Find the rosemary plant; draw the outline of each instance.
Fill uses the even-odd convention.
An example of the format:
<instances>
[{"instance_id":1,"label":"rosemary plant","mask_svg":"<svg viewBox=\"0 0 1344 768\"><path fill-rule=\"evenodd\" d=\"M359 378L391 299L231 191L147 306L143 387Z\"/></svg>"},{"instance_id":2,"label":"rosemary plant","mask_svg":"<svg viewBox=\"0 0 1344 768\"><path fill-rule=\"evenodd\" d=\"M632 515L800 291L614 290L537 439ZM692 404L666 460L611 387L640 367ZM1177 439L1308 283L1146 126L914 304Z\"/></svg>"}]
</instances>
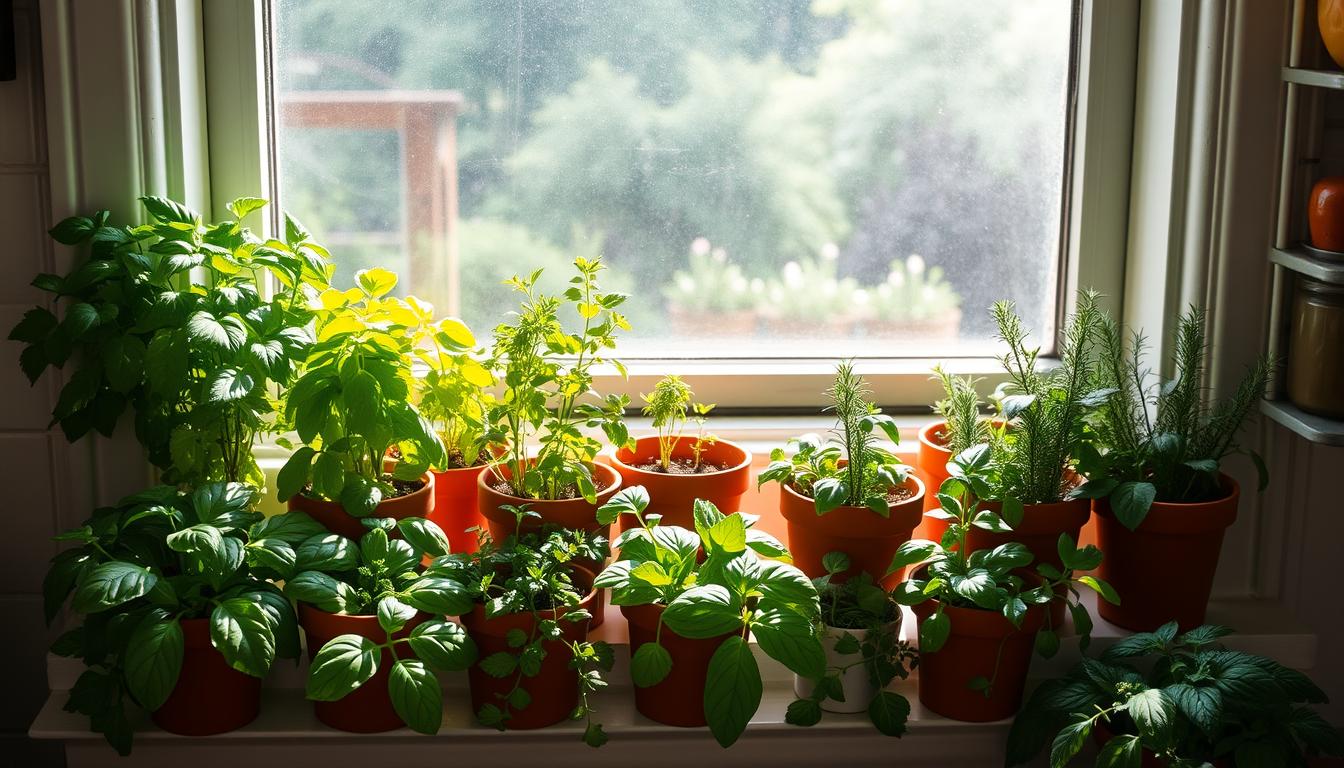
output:
<instances>
[{"instance_id":1,"label":"rosemary plant","mask_svg":"<svg viewBox=\"0 0 1344 768\"><path fill-rule=\"evenodd\" d=\"M941 384L946 396L934 404L934 411L944 422L943 435L945 446L954 457L975 445L987 442L990 437L990 422L981 416L981 400L975 386L979 379L954 376L943 369L940 364L933 368L934 376Z\"/></svg>"}]
</instances>

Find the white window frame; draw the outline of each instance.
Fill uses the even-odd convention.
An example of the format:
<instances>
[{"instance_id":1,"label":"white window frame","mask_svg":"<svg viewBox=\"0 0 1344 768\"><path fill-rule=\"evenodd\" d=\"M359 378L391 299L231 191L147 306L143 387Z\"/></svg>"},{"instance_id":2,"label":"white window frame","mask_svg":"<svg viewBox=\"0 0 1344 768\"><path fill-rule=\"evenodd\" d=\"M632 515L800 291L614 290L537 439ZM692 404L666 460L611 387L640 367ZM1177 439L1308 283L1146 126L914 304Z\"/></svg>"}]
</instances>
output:
<instances>
[{"instance_id":1,"label":"white window frame","mask_svg":"<svg viewBox=\"0 0 1344 768\"><path fill-rule=\"evenodd\" d=\"M1119 310L1125 303L1126 237L1129 222L1130 178L1140 4L1083 0L1075 31L1079 38L1071 153L1064 188L1070 202L1063 232L1066 247L1059 282L1059 312L1054 327L1039 329L1043 337L1053 339L1079 288L1093 288L1105 294L1108 307ZM231 0L202 3L205 86L208 108L211 212L223 217L223 204L237 196L258 194L273 200L276 182L268 151L274 140L274 123L267 111L271 83L268 39L272 10L270 0ZM600 372L595 385L602 392L624 392L635 402L664 373L682 374L703 401L717 403L722 411L766 414L816 412L835 365L830 359L679 360L630 360L628 380L611 371ZM980 376L986 393L1005 378L1001 367L993 357L899 358L860 357L855 365L873 388L875 401L891 411L925 414L941 392L928 375L938 361L954 372Z\"/></svg>"}]
</instances>

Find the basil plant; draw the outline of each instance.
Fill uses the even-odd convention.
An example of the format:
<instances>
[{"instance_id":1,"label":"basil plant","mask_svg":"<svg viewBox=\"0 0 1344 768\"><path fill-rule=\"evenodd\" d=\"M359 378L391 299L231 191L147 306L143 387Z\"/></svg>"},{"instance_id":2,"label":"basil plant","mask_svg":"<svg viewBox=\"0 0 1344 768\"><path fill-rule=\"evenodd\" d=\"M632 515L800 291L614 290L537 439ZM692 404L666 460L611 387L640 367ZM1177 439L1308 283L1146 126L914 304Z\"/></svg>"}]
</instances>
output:
<instances>
[{"instance_id":1,"label":"basil plant","mask_svg":"<svg viewBox=\"0 0 1344 768\"><path fill-rule=\"evenodd\" d=\"M433 309L413 298L404 300L390 295L397 282L396 274L376 267L355 274L356 287L342 291L331 289L321 294L316 343L311 347L302 374L289 391L284 412L303 445L295 450L278 475L278 498L283 502L308 489L317 496L340 503L347 513L357 518L372 515L382 500L395 494L394 479L413 484L432 466L443 466L444 446L432 424L411 404L413 346L417 328L430 321ZM383 471L389 449L395 446L401 457L390 474Z\"/></svg>"},{"instance_id":2,"label":"basil plant","mask_svg":"<svg viewBox=\"0 0 1344 768\"><path fill-rule=\"evenodd\" d=\"M724 515L710 502L696 499L693 510L695 530L659 525L659 515L644 516L650 497L641 485L622 490L598 510L599 522L606 524L625 514L634 517L639 525L624 531L615 543L621 556L600 574L594 586L610 589L613 605L664 604L659 624L688 639L725 638L715 651L709 666L703 705L710 731L721 746L729 747L741 736L760 704L763 691L759 667L744 633L749 630L762 651L798 674L814 679L824 676L827 660L816 629L820 618L817 588L804 573L781 559L789 554L774 537L752 528L756 517L739 513ZM632 655L631 670L635 684L647 688L676 673L669 652L656 642L642 645Z\"/></svg>"},{"instance_id":3,"label":"basil plant","mask_svg":"<svg viewBox=\"0 0 1344 768\"><path fill-rule=\"evenodd\" d=\"M277 657L296 658L299 650L297 629L290 602L270 580L289 577L300 533L319 527L312 519L265 520L253 508L256 489L237 483L213 483L187 494L167 485L155 487L98 510L80 527L57 536L57 540L79 544L54 556L43 586L47 622L52 622L69 598L71 610L84 616L82 623L58 637L51 650L59 655L82 659L87 668L74 685L65 709L89 716L92 727L123 755L130 752L133 733L124 709L127 698L148 712L160 708L176 686L184 655L183 619L208 619L211 643L232 668L255 677L264 677Z\"/></svg>"},{"instance_id":4,"label":"basil plant","mask_svg":"<svg viewBox=\"0 0 1344 768\"><path fill-rule=\"evenodd\" d=\"M471 611L472 597L455 581L423 572L423 558L448 555L448 540L436 523L420 518L364 518L368 530L358 543L324 531L315 531L295 549L294 576L285 583L285 595L327 612L355 616L376 616L384 637L378 641L353 633L332 638L316 652L306 684L306 697L319 701L337 701L358 689L377 673L388 650L398 652L389 671L388 688L394 710L410 728L424 734L436 734L442 722L442 694L434 670L463 671L476 661L476 646L459 624L440 618ZM424 613L435 617L416 622ZM390 538L392 532L399 532L402 538ZM409 624L413 628L400 636Z\"/></svg>"},{"instance_id":5,"label":"basil plant","mask_svg":"<svg viewBox=\"0 0 1344 768\"><path fill-rule=\"evenodd\" d=\"M108 211L63 220L51 230L52 238L65 245L88 245L89 256L64 277L43 273L32 282L66 308L61 319L45 307L32 308L9 336L27 344L19 359L24 372L34 383L47 367L63 368L74 361L52 415L71 442L92 430L110 436L128 404L134 412L136 435L167 483L192 485L215 481L247 482L262 488L265 480L250 451L255 438L276 429L277 398L292 383L313 339L310 299L327 288L332 269L328 252L295 220L286 216L285 240L263 239L240 223L267 203L259 198L239 198L227 206L234 219L211 224L190 208L166 198L142 197L150 222L136 227L111 225Z\"/></svg>"}]
</instances>

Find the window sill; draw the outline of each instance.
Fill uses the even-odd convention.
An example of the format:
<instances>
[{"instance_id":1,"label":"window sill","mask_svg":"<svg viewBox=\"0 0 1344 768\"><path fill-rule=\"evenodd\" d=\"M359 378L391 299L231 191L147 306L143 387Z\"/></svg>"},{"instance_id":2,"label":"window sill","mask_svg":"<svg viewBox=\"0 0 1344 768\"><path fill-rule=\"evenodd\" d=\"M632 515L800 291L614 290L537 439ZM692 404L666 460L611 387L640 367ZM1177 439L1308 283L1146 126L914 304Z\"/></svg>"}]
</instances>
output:
<instances>
[{"instance_id":1,"label":"window sill","mask_svg":"<svg viewBox=\"0 0 1344 768\"><path fill-rule=\"evenodd\" d=\"M784 723L784 711L793 698L791 673L758 651L765 691L761 706L739 743L725 754L704 729L685 729L658 725L637 714L629 681L626 624L618 609L607 606L607 621L591 637L616 644L616 666L608 677L612 686L593 699L611 741L597 753L580 743L578 725L566 723L540 730L502 733L475 724L470 709L465 673L440 675L445 692L444 727L436 737L424 737L404 729L383 734L357 735L331 730L317 721L302 691L307 664L279 663L267 682L259 718L240 730L206 739L183 738L156 729L143 714L134 720L137 764L158 766L281 765L366 766L386 761L389 747L396 750L397 762L431 764L448 758L458 763L531 764L543 748L549 765L646 764L657 749L675 750L681 764L705 759L713 764L729 756L742 765L815 766L822 756L836 764L999 765L1009 722L967 723L946 719L924 709L917 700L918 671L891 687L912 702L909 730L898 742L876 733L863 715L826 714L819 725L803 729ZM1263 600L1215 600L1209 608L1209 622L1237 627L1240 632L1226 639L1229 647L1270 656L1295 669L1310 670L1316 661L1316 638L1276 603ZM51 694L28 732L33 739L65 741L69 766L125 765L97 734L89 733L85 718L62 710L68 690L83 669L78 661L52 656L47 660ZM1037 680L1060 674L1080 658L1077 639L1065 636L1060 652L1053 660L1033 659L1032 677ZM1128 632L1098 619L1093 635L1092 655L1126 636ZM914 637L914 620L906 608L902 636Z\"/></svg>"}]
</instances>

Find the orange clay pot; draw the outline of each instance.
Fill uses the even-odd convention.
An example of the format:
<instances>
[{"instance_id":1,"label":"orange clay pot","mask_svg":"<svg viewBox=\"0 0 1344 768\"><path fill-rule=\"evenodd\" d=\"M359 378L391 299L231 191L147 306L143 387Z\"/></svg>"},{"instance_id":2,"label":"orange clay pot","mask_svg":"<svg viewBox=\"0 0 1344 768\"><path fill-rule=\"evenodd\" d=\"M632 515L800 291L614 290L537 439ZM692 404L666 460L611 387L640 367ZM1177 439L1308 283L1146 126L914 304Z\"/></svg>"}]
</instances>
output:
<instances>
[{"instance_id":1,"label":"orange clay pot","mask_svg":"<svg viewBox=\"0 0 1344 768\"><path fill-rule=\"evenodd\" d=\"M908 540L921 519L924 487L920 480L912 475L906 480L905 487L914 492L911 497L890 507L890 514L886 519L866 507L842 506L818 516L813 499L802 495L787 484L782 484L780 495L780 513L787 520L788 546L796 566L811 578L827 574L821 560L828 552L839 551L849 554L851 568L835 577L838 582L864 571L891 590L901 581L900 572L885 576L897 549Z\"/></svg>"},{"instance_id":2,"label":"orange clay pot","mask_svg":"<svg viewBox=\"0 0 1344 768\"><path fill-rule=\"evenodd\" d=\"M472 528L486 529L486 520L480 513L477 501L479 479L484 470L484 466L470 467L431 472L434 478L434 503L428 519L437 524L448 536L452 553L472 553L477 551L479 541L476 532L468 532Z\"/></svg>"},{"instance_id":3,"label":"orange clay pot","mask_svg":"<svg viewBox=\"0 0 1344 768\"><path fill-rule=\"evenodd\" d=\"M1025 683L1034 647L1035 635L1042 625L1045 616L1041 606L1033 605L1028 608L1020 628L1014 626L1002 614L978 609L948 606L943 609L950 620L950 634L944 645L936 652L921 651L918 672L918 692L920 702L931 711L955 720L970 722L989 722L1013 716L1021 706ZM929 600L912 607L920 623L937 609L938 601ZM969 684L976 676L993 680L990 695L970 688Z\"/></svg>"},{"instance_id":4,"label":"orange clay pot","mask_svg":"<svg viewBox=\"0 0 1344 768\"><path fill-rule=\"evenodd\" d=\"M669 474L638 469L633 466L660 458L658 437L645 437L637 440L635 450L617 449L611 462L621 477L623 487L642 485L648 491L650 502L645 514L662 514L661 524L694 529L693 503L697 498L711 502L724 514L736 513L740 508L743 496L750 487L751 453L730 441L718 440L704 450L701 455L702 461L728 467L722 471L690 475ZM672 453L672 458L693 459L694 437L679 437ZM629 515L620 517L617 525L621 531L638 524Z\"/></svg>"},{"instance_id":5,"label":"orange clay pot","mask_svg":"<svg viewBox=\"0 0 1344 768\"><path fill-rule=\"evenodd\" d=\"M290 511L302 511L316 520L333 533L358 541L368 530L362 523L360 518L349 515L340 503L311 497L301 493L288 500L287 506ZM435 504L434 475L426 474L420 478L423 486L411 494L382 501L370 516L374 518L393 518L399 520L411 517L428 518ZM395 531L388 535L399 536Z\"/></svg>"},{"instance_id":6,"label":"orange clay pot","mask_svg":"<svg viewBox=\"0 0 1344 768\"><path fill-rule=\"evenodd\" d=\"M1093 510L1096 514L1098 545L1106 556L1098 570L1099 576L1110 583L1123 600L1121 606L1098 601L1099 616L1114 624L1135 631L1151 631L1174 619L1184 631L1203 624L1225 531L1236 519L1240 485L1231 477L1222 473L1219 483L1227 495L1212 501L1186 504L1154 502L1142 523L1132 532L1116 519L1106 498L1094 501ZM1173 576L1170 569L1157 564L1177 564L1179 571Z\"/></svg>"},{"instance_id":7,"label":"orange clay pot","mask_svg":"<svg viewBox=\"0 0 1344 768\"><path fill-rule=\"evenodd\" d=\"M642 715L662 724L683 727L705 726L704 699L709 664L715 652L733 633L705 639L689 639L678 635L665 625L658 634L659 620L666 606L652 605L622 606L621 611L629 623L629 650L632 655L643 645L660 638L660 643L672 658L672 670L664 680L655 685L647 687L634 686L636 707Z\"/></svg>"},{"instance_id":8,"label":"orange clay pot","mask_svg":"<svg viewBox=\"0 0 1344 768\"><path fill-rule=\"evenodd\" d=\"M395 661L390 650L383 648L376 674L356 689L337 701L314 701L314 710L319 720L332 728L353 733L379 733L404 727L404 723L394 709L388 687L391 669ZM381 643L386 641L387 635L374 615L359 616L329 613L301 601L298 605L298 617L305 634L310 662L326 643L340 635L353 634ZM399 639L408 637L413 629L430 618L429 614L420 612L392 637ZM415 658L409 644L397 644L397 658Z\"/></svg>"},{"instance_id":9,"label":"orange clay pot","mask_svg":"<svg viewBox=\"0 0 1344 768\"><path fill-rule=\"evenodd\" d=\"M1330 56L1338 66L1344 67L1344 0L1317 0L1317 13L1318 25L1323 42Z\"/></svg>"},{"instance_id":10,"label":"orange clay pot","mask_svg":"<svg viewBox=\"0 0 1344 768\"><path fill-rule=\"evenodd\" d=\"M262 680L233 669L211 642L208 618L180 620L184 643L182 665L178 680L172 692L159 709L152 713L152 721L165 731L185 736L207 736L235 730L253 721L259 713Z\"/></svg>"},{"instance_id":11,"label":"orange clay pot","mask_svg":"<svg viewBox=\"0 0 1344 768\"><path fill-rule=\"evenodd\" d=\"M1344 177L1325 177L1317 181L1312 189L1308 204L1308 220L1311 244L1316 248L1329 251L1344 252Z\"/></svg>"},{"instance_id":12,"label":"orange clay pot","mask_svg":"<svg viewBox=\"0 0 1344 768\"><path fill-rule=\"evenodd\" d=\"M494 472L488 469L479 474L477 482L477 504L480 515L486 519L492 540L501 541L518 532L513 514L501 508L506 505L521 507L525 505L531 510L539 514L541 518L527 518L522 521L520 529L524 532L537 530L548 524L570 529L582 530L608 536L610 526L599 525L596 518L596 510L612 497L621 488L621 478L611 466L601 463L595 463L590 466L594 483L598 490L596 502L589 502L582 498L551 500L526 499L497 491L490 486L495 477ZM499 465L497 471L505 478L512 477L508 465Z\"/></svg>"},{"instance_id":13,"label":"orange clay pot","mask_svg":"<svg viewBox=\"0 0 1344 768\"><path fill-rule=\"evenodd\" d=\"M521 678L520 685L530 696L531 701L525 708L511 711L505 727L510 730L528 730L546 727L567 720L578 702L579 688L578 672L570 668L571 652L567 644L584 640L589 630L589 621L574 622L559 620L563 638L544 642L545 657L536 676ZM531 636L537 620L531 612L510 614L487 619L483 605L477 604L471 612L462 616L463 625L478 648L479 658L484 659L498 652L517 653L506 640L510 630L518 629ZM486 673L478 661L468 672L473 712L478 712L486 703L503 707L503 699L514 687L516 673L498 679ZM594 578L590 571L575 567L574 582L579 589L588 588L588 593L577 607L594 612L597 607L597 593L590 588ZM544 618L559 618L571 609L561 607L554 615L549 611L543 612Z\"/></svg>"}]
</instances>

